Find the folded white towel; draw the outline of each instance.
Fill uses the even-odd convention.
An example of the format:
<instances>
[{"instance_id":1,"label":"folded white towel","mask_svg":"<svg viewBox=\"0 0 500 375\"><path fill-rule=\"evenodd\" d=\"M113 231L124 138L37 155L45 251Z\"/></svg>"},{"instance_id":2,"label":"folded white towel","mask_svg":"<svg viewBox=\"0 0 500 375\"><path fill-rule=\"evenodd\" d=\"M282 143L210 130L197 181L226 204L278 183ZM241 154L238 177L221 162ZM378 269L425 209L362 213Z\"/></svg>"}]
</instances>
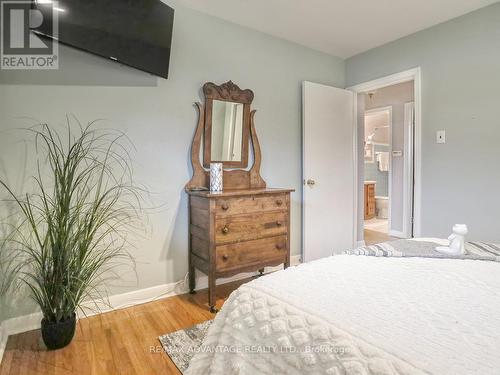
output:
<instances>
[{"instance_id":1,"label":"folded white towel","mask_svg":"<svg viewBox=\"0 0 500 375\"><path fill-rule=\"evenodd\" d=\"M389 170L389 152L377 152L376 155L378 166L379 171L384 172L390 171Z\"/></svg>"}]
</instances>

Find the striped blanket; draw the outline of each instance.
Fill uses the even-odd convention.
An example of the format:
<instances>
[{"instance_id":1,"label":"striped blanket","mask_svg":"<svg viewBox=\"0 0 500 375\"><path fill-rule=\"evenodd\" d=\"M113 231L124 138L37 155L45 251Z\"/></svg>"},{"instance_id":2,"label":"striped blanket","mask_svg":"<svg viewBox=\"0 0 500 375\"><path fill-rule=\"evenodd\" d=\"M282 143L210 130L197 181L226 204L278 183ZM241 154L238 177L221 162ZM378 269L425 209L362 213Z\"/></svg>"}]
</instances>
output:
<instances>
[{"instance_id":1,"label":"striped blanket","mask_svg":"<svg viewBox=\"0 0 500 375\"><path fill-rule=\"evenodd\" d=\"M384 257L415 257L436 258L459 259L466 259L490 261L500 262L500 244L496 244L481 242L466 242L465 248L467 254L456 256L448 255L440 253L435 250L436 246L443 246L443 240L433 239L410 239L408 240L400 240L390 241L374 245L366 246L351 250L346 251L345 254Z\"/></svg>"}]
</instances>

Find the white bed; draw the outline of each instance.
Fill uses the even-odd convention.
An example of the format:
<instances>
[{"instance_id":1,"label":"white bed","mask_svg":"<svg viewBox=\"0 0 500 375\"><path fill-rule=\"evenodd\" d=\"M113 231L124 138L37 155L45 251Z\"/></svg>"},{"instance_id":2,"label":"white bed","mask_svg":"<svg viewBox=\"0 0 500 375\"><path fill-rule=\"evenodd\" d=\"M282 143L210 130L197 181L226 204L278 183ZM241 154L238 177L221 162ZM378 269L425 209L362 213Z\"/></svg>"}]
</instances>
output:
<instances>
[{"instance_id":1,"label":"white bed","mask_svg":"<svg viewBox=\"0 0 500 375\"><path fill-rule=\"evenodd\" d=\"M388 258L342 255L320 260L262 277L242 286L229 297L209 330L201 352L196 353L186 374L440 374L500 374L500 263L475 260L413 258Z\"/></svg>"}]
</instances>

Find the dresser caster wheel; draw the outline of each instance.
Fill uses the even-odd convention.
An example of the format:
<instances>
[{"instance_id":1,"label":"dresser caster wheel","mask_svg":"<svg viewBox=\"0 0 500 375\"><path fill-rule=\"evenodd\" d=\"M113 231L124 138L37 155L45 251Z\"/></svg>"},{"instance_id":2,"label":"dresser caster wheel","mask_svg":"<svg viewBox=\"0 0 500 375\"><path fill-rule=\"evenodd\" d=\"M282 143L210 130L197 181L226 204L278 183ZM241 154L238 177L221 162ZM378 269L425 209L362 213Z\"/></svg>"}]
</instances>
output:
<instances>
[{"instance_id":1,"label":"dresser caster wheel","mask_svg":"<svg viewBox=\"0 0 500 375\"><path fill-rule=\"evenodd\" d=\"M196 290L192 289L194 290L190 290L189 293L189 294L193 295L196 294Z\"/></svg>"},{"instance_id":2,"label":"dresser caster wheel","mask_svg":"<svg viewBox=\"0 0 500 375\"><path fill-rule=\"evenodd\" d=\"M210 312L214 314L216 314L219 310L215 307L214 306L210 306Z\"/></svg>"}]
</instances>

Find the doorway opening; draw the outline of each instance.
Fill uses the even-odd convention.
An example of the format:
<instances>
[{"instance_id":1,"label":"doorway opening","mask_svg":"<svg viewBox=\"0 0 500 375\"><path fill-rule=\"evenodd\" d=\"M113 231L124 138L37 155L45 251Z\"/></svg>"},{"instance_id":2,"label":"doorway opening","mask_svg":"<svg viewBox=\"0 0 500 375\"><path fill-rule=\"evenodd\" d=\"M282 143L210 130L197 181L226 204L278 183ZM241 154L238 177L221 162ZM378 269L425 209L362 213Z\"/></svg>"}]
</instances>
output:
<instances>
[{"instance_id":1,"label":"doorway opening","mask_svg":"<svg viewBox=\"0 0 500 375\"><path fill-rule=\"evenodd\" d=\"M420 198L420 68L410 70L349 88L357 93L357 116L356 139L357 149L355 153L357 160L356 181L358 197L356 211L355 228L358 245L370 245L398 238L411 238L419 235Z\"/></svg>"}]
</instances>

